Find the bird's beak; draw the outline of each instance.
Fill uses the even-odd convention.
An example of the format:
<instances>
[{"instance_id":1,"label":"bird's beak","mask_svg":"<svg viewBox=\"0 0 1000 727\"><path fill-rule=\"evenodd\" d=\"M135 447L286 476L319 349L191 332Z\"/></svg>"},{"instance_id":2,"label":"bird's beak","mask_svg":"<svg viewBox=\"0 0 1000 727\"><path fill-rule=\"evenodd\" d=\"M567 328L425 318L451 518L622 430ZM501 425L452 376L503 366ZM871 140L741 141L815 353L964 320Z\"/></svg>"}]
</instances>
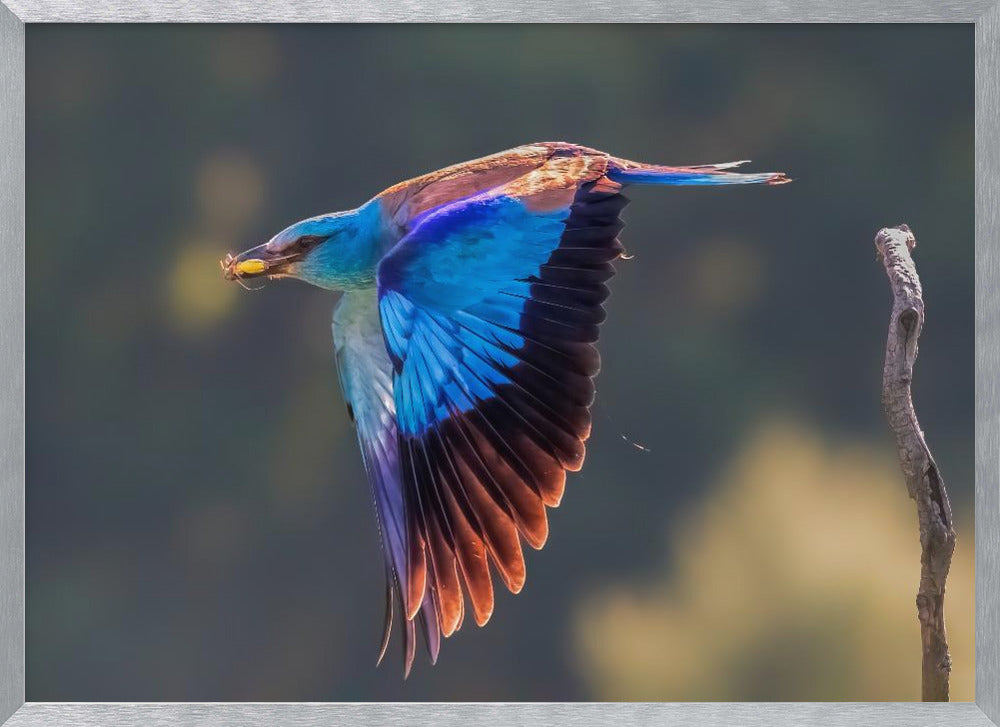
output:
<instances>
[{"instance_id":1,"label":"bird's beak","mask_svg":"<svg viewBox=\"0 0 1000 727\"><path fill-rule=\"evenodd\" d=\"M279 253L270 248L268 244L263 244L236 255L229 253L219 262L226 280L238 280L265 276L276 277L287 275L291 266L302 256L301 252L290 251L286 250Z\"/></svg>"}]
</instances>

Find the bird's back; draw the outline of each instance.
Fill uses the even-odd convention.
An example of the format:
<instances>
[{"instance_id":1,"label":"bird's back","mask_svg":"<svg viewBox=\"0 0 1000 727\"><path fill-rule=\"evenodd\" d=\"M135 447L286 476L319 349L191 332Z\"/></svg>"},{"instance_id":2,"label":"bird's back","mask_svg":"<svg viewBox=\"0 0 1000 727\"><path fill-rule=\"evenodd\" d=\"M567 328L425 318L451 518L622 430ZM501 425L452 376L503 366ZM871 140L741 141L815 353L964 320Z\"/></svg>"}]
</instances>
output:
<instances>
[{"instance_id":1,"label":"bird's back","mask_svg":"<svg viewBox=\"0 0 1000 727\"><path fill-rule=\"evenodd\" d=\"M381 205L384 217L403 233L409 230L410 222L429 210L455 200L468 197L504 185L544 166L554 157L578 159L575 169L567 170L565 164L554 170L554 174L570 174L575 177L591 175L596 177L602 172L609 156L605 152L565 142L538 142L457 164L401 182L385 190L376 197Z\"/></svg>"}]
</instances>

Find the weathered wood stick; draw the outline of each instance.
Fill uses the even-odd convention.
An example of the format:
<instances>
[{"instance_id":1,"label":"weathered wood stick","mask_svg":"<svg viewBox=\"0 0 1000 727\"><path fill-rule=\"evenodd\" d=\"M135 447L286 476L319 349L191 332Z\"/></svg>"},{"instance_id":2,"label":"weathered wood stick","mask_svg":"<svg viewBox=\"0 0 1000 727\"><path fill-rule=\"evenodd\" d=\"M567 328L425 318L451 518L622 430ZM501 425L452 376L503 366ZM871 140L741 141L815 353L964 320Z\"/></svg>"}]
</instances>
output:
<instances>
[{"instance_id":1,"label":"weathered wood stick","mask_svg":"<svg viewBox=\"0 0 1000 727\"><path fill-rule=\"evenodd\" d=\"M945 486L918 422L911 395L911 380L918 349L918 340L924 321L924 308L921 285L911 253L916 244L914 235L906 225L881 229L875 239L875 245L888 277L893 297L883 372L882 400L890 428L895 435L899 460L910 497L916 501L921 545L921 575L916 601L922 639L922 701L948 701L951 664L946 635L944 611L945 588L955 544L951 507Z\"/></svg>"}]
</instances>

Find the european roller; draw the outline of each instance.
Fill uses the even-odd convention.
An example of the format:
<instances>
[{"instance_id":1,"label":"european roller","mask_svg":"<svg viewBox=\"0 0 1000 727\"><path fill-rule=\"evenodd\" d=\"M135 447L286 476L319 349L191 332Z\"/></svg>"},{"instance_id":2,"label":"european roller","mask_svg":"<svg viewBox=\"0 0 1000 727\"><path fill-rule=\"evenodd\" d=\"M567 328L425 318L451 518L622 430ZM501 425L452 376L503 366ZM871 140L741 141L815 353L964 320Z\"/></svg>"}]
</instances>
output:
<instances>
[{"instance_id":1,"label":"european roller","mask_svg":"<svg viewBox=\"0 0 1000 727\"><path fill-rule=\"evenodd\" d=\"M402 622L404 671L408 676L414 660L418 622L432 663L437 661L441 640L460 629L468 607L477 626L486 625L494 609L494 573L506 589L517 594L526 580L522 542L540 550L548 537L546 509L561 503L567 474L582 467L600 358L596 347L614 261L625 252L618 238L628 184L681 185L780 184L789 181L782 173L733 173L735 163L674 167L633 162L568 142L533 143L433 172L392 186L356 209L317 216L293 224L265 243L222 261L225 278L239 282L260 277L293 278L342 294L333 312L333 342L341 388L356 431L374 503L386 570L386 611L379 663L386 652L394 620Z\"/></svg>"}]
</instances>

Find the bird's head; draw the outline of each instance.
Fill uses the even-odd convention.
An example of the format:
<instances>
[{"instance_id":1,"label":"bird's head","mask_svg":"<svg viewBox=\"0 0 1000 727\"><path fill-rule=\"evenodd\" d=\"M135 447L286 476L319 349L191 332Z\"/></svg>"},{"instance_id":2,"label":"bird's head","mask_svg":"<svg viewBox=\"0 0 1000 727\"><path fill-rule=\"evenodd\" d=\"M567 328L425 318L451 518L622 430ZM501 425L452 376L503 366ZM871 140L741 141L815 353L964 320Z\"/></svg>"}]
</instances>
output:
<instances>
[{"instance_id":1,"label":"bird's head","mask_svg":"<svg viewBox=\"0 0 1000 727\"><path fill-rule=\"evenodd\" d=\"M326 289L345 290L374 282L375 252L375 238L361 209L309 218L291 225L266 242L236 255L228 254L220 263L225 278L245 285L244 281L260 278L295 278Z\"/></svg>"}]
</instances>

